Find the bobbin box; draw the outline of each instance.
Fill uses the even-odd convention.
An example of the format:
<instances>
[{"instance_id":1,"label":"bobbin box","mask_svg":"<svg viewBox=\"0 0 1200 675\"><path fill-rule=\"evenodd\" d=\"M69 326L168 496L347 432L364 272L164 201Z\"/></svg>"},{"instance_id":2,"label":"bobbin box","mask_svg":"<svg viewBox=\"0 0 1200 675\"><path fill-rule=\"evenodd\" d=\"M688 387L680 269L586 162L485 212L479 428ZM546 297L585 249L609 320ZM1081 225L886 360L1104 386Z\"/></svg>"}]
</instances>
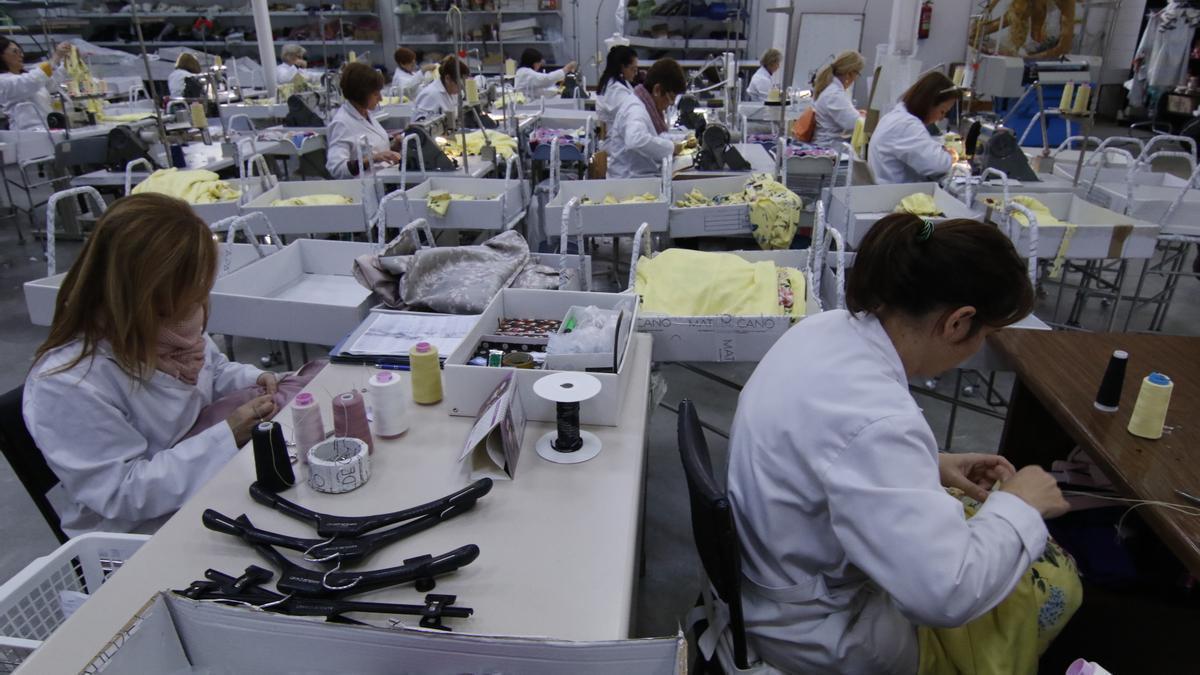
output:
<instances>
[{"instance_id":1,"label":"bobbin box","mask_svg":"<svg viewBox=\"0 0 1200 675\"><path fill-rule=\"evenodd\" d=\"M904 198L920 193L930 196L942 215L929 218L935 223L948 219L972 217L972 212L967 206L935 183L917 183L896 185L869 185L833 188L830 192L831 196L827 221L829 226L837 230L844 236L847 247L851 250L857 249L860 243L875 222L894 212Z\"/></svg>"},{"instance_id":2,"label":"bobbin box","mask_svg":"<svg viewBox=\"0 0 1200 675\"><path fill-rule=\"evenodd\" d=\"M467 365L480 341L496 327L501 319L563 320L572 307L596 306L602 309L633 308L622 317L617 340L618 352L594 355L597 363L616 364L616 372L589 372L601 382L601 391L596 397L580 404L581 423L589 425L616 426L629 376L629 368L626 358L637 324L637 309L630 296L617 294L523 289L503 289L488 306L472 330L446 359L443 372L444 396L452 415L475 417L485 400L507 374L515 371L520 395L528 420L554 422L556 418L555 405L533 393L533 384L542 377L561 371L549 369L533 370ZM569 363L580 363L579 354L564 358ZM548 358L548 364L556 363Z\"/></svg>"}]
</instances>

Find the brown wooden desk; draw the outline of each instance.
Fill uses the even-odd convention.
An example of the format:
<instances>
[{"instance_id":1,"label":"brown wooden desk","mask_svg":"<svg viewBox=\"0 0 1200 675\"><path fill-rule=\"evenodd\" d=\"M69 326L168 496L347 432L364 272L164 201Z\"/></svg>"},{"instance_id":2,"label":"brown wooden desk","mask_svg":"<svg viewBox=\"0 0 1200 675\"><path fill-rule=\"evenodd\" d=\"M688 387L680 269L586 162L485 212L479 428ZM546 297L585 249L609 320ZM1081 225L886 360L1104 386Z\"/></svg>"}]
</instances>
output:
<instances>
[{"instance_id":1,"label":"brown wooden desk","mask_svg":"<svg viewBox=\"0 0 1200 675\"><path fill-rule=\"evenodd\" d=\"M1085 450L1117 488L1130 498L1188 504L1175 493L1176 488L1200 496L1200 338L1131 334L1095 334L1053 331L1004 330L990 337L992 346L1013 364L1018 375L1001 444L1001 452L1017 466L1038 464L1048 468L1052 461L1063 458L1076 444ZM1142 379L1153 370L1169 375L1175 384L1166 424L1175 429L1156 441L1135 437L1126 430ZM1196 577L1200 577L1200 518L1146 505L1137 511ZM1131 354L1118 413L1103 413L1093 408L1093 401L1113 349L1123 349Z\"/></svg>"}]
</instances>

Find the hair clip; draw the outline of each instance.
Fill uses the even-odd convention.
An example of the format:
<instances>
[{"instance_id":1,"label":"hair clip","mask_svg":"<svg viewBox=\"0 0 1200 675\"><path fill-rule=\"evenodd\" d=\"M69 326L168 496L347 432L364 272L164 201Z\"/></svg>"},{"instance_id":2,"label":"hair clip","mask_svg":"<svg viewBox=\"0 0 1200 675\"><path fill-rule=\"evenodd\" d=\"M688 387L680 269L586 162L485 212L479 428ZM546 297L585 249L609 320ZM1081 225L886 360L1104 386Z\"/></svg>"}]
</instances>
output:
<instances>
[{"instance_id":1,"label":"hair clip","mask_svg":"<svg viewBox=\"0 0 1200 675\"><path fill-rule=\"evenodd\" d=\"M918 243L924 243L930 239L934 231L934 223L930 220L924 218L922 227L915 238Z\"/></svg>"}]
</instances>

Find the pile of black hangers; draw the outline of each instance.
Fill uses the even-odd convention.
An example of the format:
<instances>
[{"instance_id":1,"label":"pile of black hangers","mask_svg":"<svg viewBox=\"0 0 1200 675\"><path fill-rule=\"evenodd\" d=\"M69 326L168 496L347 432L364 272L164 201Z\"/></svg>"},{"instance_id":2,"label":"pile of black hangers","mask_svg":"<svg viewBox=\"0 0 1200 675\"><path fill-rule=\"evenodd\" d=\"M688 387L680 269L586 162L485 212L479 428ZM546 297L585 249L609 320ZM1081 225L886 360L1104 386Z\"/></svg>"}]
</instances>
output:
<instances>
[{"instance_id":1,"label":"pile of black hangers","mask_svg":"<svg viewBox=\"0 0 1200 675\"><path fill-rule=\"evenodd\" d=\"M319 538L298 538L256 528L245 514L233 519L209 508L201 517L206 528L233 536L253 546L280 571L276 592L262 586L275 577L273 571L251 564L239 578L209 568L203 580L195 581L186 589L177 592L189 598L256 607L263 610L295 616L323 616L333 622L360 623L344 616L348 612L418 615L421 627L448 630L441 619L470 617L473 609L454 606L455 595L427 594L424 606L345 600L346 596L411 582L420 593L434 589L436 576L450 573L476 560L480 549L472 543L436 557L425 555L405 560L400 566L368 571L342 571L342 563L356 563L386 545L425 530L471 509L492 487L491 479L484 478L458 492L425 504L397 512L361 517L327 515L310 510L252 483L249 495L256 501L313 526ZM306 561L332 567L326 570L315 570L296 564L280 553L276 547L300 551Z\"/></svg>"}]
</instances>

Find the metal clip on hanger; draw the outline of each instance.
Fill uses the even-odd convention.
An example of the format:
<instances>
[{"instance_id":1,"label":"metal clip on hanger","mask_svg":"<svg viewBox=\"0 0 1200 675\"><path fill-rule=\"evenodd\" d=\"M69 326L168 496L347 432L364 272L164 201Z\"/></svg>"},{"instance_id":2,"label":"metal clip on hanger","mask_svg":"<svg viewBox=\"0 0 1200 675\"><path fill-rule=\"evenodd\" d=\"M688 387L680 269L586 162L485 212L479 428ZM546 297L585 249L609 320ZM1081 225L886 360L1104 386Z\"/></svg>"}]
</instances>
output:
<instances>
[{"instance_id":1,"label":"metal clip on hanger","mask_svg":"<svg viewBox=\"0 0 1200 675\"><path fill-rule=\"evenodd\" d=\"M425 504L401 511L371 516L340 516L319 513L306 508L253 484L249 488L250 495L254 500L299 520L311 523L320 537L357 537L378 528L436 513L445 513L447 509L468 502L472 503L490 491L493 481L489 478L483 478L460 491Z\"/></svg>"}]
</instances>

